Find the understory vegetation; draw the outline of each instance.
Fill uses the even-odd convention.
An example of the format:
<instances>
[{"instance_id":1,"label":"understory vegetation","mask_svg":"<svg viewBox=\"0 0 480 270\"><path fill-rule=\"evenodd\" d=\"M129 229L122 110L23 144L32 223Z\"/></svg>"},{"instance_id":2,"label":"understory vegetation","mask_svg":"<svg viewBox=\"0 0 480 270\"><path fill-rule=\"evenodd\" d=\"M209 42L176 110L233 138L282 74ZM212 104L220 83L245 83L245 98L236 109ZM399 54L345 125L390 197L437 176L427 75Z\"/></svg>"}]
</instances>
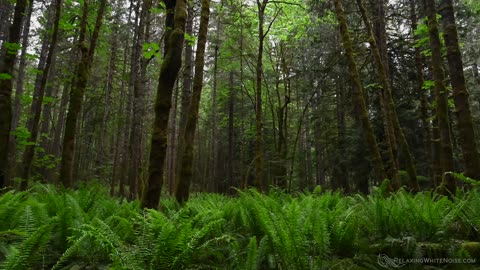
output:
<instances>
[{"instance_id":1,"label":"understory vegetation","mask_svg":"<svg viewBox=\"0 0 480 270\"><path fill-rule=\"evenodd\" d=\"M348 196L317 188L312 192L288 194L275 189L264 195L254 190L239 191L237 196L230 197L217 194L197 193L181 207L172 197L162 197L160 210L141 209L139 202L110 197L106 189L97 184L88 184L76 190L58 190L52 185L35 184L27 191L7 191L0 196L0 269L383 269L377 261L380 253L392 258L477 258L476 264L447 264L448 269L472 269L479 266L480 248L480 192L476 189L469 191L458 191L451 199L429 192L411 194L402 190L388 196L380 187L367 196L357 194ZM401 269L424 269L427 264L408 264ZM434 264L428 269L445 269L446 265Z\"/></svg>"}]
</instances>

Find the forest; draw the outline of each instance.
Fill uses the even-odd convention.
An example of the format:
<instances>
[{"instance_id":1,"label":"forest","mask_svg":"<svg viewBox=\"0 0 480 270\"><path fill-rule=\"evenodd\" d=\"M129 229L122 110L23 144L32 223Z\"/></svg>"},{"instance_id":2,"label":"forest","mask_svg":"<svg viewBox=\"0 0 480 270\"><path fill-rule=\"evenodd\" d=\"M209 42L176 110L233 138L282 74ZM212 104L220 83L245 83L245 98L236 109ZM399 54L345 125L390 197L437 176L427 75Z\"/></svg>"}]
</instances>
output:
<instances>
[{"instance_id":1,"label":"forest","mask_svg":"<svg viewBox=\"0 0 480 270\"><path fill-rule=\"evenodd\" d=\"M480 1L474 0L10 0L0 0L0 269L440 269L480 269Z\"/></svg>"}]
</instances>

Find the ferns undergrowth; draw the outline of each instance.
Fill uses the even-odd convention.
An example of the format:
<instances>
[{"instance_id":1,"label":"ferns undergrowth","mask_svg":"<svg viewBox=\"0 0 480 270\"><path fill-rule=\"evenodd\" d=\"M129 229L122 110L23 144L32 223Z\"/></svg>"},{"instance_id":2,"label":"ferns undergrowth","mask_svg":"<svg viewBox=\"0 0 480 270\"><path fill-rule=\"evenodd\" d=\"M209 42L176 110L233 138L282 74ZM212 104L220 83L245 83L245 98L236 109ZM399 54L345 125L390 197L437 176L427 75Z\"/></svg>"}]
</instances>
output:
<instances>
[{"instance_id":1,"label":"ferns undergrowth","mask_svg":"<svg viewBox=\"0 0 480 270\"><path fill-rule=\"evenodd\" d=\"M254 190L242 191L235 198L214 194L196 194L181 208L171 197L161 200L161 211L141 210L138 203L109 197L104 189L94 184L75 191L59 191L51 186L38 184L24 192L9 191L0 196L0 269L371 269L384 269L377 262L377 254L384 254L392 258L477 258L476 264L430 265L430 269L472 269L479 266L480 248L480 192L476 190L458 194L451 200L426 191L414 195L401 191L387 197L378 194L365 197L360 195L345 196L331 192L289 195L277 191L261 194ZM422 269L427 265L411 264L402 269Z\"/></svg>"}]
</instances>

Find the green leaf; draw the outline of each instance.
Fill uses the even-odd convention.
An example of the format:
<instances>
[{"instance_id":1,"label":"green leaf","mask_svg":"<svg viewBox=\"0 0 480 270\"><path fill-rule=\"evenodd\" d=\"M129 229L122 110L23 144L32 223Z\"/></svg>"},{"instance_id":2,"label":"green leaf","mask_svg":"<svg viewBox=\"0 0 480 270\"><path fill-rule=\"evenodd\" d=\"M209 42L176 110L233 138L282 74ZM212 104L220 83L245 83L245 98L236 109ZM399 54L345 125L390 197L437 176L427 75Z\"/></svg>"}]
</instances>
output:
<instances>
[{"instance_id":1,"label":"green leaf","mask_svg":"<svg viewBox=\"0 0 480 270\"><path fill-rule=\"evenodd\" d=\"M434 82L433 80L424 80L423 82L422 89L425 90L429 90L433 88L435 83Z\"/></svg>"},{"instance_id":2,"label":"green leaf","mask_svg":"<svg viewBox=\"0 0 480 270\"><path fill-rule=\"evenodd\" d=\"M0 73L0 80L9 80L13 78L13 76L9 75L11 74L5 73Z\"/></svg>"},{"instance_id":3,"label":"green leaf","mask_svg":"<svg viewBox=\"0 0 480 270\"><path fill-rule=\"evenodd\" d=\"M159 52L160 52L160 48L159 44L155 43L144 43L143 46L142 50L143 56L146 59L150 59L154 57L160 58L161 56Z\"/></svg>"},{"instance_id":4,"label":"green leaf","mask_svg":"<svg viewBox=\"0 0 480 270\"><path fill-rule=\"evenodd\" d=\"M7 50L7 53L10 54L16 54L18 50L22 49L21 48L21 45L18 43L16 43L4 42L3 45Z\"/></svg>"},{"instance_id":5,"label":"green leaf","mask_svg":"<svg viewBox=\"0 0 480 270\"><path fill-rule=\"evenodd\" d=\"M194 42L198 39L194 36L190 35L187 33L184 34L185 39L186 43L187 41L189 46L192 46L196 43Z\"/></svg>"}]
</instances>

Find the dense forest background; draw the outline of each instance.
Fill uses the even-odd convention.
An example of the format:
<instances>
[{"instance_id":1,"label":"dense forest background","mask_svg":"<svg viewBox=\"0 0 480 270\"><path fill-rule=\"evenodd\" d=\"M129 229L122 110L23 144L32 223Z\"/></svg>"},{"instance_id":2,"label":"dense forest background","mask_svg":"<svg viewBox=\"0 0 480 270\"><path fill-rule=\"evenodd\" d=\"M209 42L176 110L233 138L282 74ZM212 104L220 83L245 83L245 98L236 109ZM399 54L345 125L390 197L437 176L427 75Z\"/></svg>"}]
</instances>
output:
<instances>
[{"instance_id":1,"label":"dense forest background","mask_svg":"<svg viewBox=\"0 0 480 270\"><path fill-rule=\"evenodd\" d=\"M0 4L0 188L11 186L22 189L37 181L72 187L94 179L109 186L111 194L141 200L143 206L156 208L161 192L175 194L179 201L188 200L189 190L230 194L237 188L256 187L264 192L273 185L288 191L311 190L316 186L347 192L369 193L370 187L388 179L391 190L404 186L413 191L440 187L441 192L453 192L457 183L452 172L463 173L472 179L480 179L480 160L478 152L480 119L480 4L475 0L425 0L289 1L267 0L245 1L236 0L200 1L170 0L59 0L51 1L3 0Z\"/></svg>"}]
</instances>

